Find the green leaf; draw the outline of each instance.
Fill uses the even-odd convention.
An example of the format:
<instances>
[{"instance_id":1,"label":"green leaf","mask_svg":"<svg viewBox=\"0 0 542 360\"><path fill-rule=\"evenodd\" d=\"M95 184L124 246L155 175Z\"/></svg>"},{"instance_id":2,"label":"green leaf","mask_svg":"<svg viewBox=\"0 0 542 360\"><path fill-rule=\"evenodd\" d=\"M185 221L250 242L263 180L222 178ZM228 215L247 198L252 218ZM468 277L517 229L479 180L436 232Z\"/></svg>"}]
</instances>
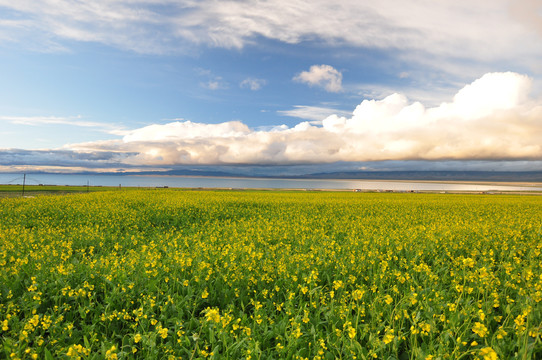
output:
<instances>
[{"instance_id":1,"label":"green leaf","mask_svg":"<svg viewBox=\"0 0 542 360\"><path fill-rule=\"evenodd\" d=\"M45 358L45 360L54 360L54 358L50 351L46 348L44 348Z\"/></svg>"},{"instance_id":2,"label":"green leaf","mask_svg":"<svg viewBox=\"0 0 542 360\"><path fill-rule=\"evenodd\" d=\"M91 347L89 342L86 336L83 336L83 340L85 348L90 349Z\"/></svg>"}]
</instances>

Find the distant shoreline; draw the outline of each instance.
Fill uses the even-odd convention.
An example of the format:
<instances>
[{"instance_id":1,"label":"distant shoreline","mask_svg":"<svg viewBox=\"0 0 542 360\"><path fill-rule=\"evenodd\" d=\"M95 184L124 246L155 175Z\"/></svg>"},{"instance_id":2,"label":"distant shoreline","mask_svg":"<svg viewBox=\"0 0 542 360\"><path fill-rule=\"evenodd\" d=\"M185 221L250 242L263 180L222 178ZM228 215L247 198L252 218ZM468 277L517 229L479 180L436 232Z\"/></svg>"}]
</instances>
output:
<instances>
[{"instance_id":1,"label":"distant shoreline","mask_svg":"<svg viewBox=\"0 0 542 360\"><path fill-rule=\"evenodd\" d=\"M346 182L351 181L376 182L418 183L456 184L475 185L480 185L489 186L493 185L498 186L517 186L538 187L542 187L542 182L524 181L497 181L475 180L418 180L410 179L406 180L400 179L382 179L360 178L335 178L287 177L237 176L222 176L200 175L171 175L129 174L124 175L143 177L162 177L166 178L170 177L189 178L201 178L224 179L233 179L244 180L248 179L263 180L278 180L301 181L311 180L334 181L342 181Z\"/></svg>"},{"instance_id":2,"label":"distant shoreline","mask_svg":"<svg viewBox=\"0 0 542 360\"><path fill-rule=\"evenodd\" d=\"M256 173L238 172L233 170L229 171L217 171L202 169L193 170L189 169L181 169L177 170L157 171L94 172L54 173L42 171L26 172L30 177L51 176L82 176L89 177L100 176L111 177L115 176L160 177L225 179L292 180L324 180L365 181L390 181L446 183L465 184L533 184L537 186L542 183L542 171L448 171L430 170L418 171L414 170L398 171L393 170L387 171L344 171L313 173L276 173L270 172ZM1 172L0 177L22 177L24 172Z\"/></svg>"},{"instance_id":3,"label":"distant shoreline","mask_svg":"<svg viewBox=\"0 0 542 360\"><path fill-rule=\"evenodd\" d=\"M345 179L341 178L275 177L260 177L212 175L178 174L51 174L40 174L29 174L25 177L27 186L32 185L107 186L122 188L133 187L163 188L224 189L285 189L310 190L332 190L374 192L489 192L542 192L542 181L510 181L425 179L421 180L407 179L378 179L361 177ZM14 181L11 174L0 174L0 183L21 185L23 181L22 176Z\"/></svg>"}]
</instances>

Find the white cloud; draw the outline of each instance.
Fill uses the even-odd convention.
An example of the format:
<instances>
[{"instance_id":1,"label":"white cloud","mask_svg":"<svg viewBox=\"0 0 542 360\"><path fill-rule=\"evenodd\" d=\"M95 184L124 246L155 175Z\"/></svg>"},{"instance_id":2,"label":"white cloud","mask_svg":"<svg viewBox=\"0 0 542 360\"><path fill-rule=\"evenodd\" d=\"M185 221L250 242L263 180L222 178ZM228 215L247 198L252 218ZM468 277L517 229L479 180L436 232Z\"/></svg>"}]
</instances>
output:
<instances>
[{"instance_id":1,"label":"white cloud","mask_svg":"<svg viewBox=\"0 0 542 360\"><path fill-rule=\"evenodd\" d=\"M458 117L465 118L479 118L490 115L496 110L509 110L526 101L531 87L531 80L526 76L509 73L489 73L460 90L454 97L453 102L453 107L448 106L441 106L440 111L449 112Z\"/></svg>"},{"instance_id":2,"label":"white cloud","mask_svg":"<svg viewBox=\"0 0 542 360\"><path fill-rule=\"evenodd\" d=\"M221 86L219 82L217 81L208 81L207 83L203 83L202 86L210 90L217 90L221 88Z\"/></svg>"},{"instance_id":3,"label":"white cloud","mask_svg":"<svg viewBox=\"0 0 542 360\"><path fill-rule=\"evenodd\" d=\"M510 2L511 13L512 17L517 19L520 22L526 26L538 32L542 37L542 4L537 0L516 0Z\"/></svg>"},{"instance_id":4,"label":"white cloud","mask_svg":"<svg viewBox=\"0 0 542 360\"><path fill-rule=\"evenodd\" d=\"M93 128L98 131L104 132L117 135L124 135L124 128L120 126L108 123L85 121L82 116L63 117L51 116L0 116L0 121L5 121L13 124L24 125L30 125L34 126L39 125L65 125L82 127Z\"/></svg>"},{"instance_id":5,"label":"white cloud","mask_svg":"<svg viewBox=\"0 0 542 360\"><path fill-rule=\"evenodd\" d=\"M208 124L194 123L190 121L178 121L162 125L151 125L132 131L123 137L123 142L127 143L134 142L140 142L144 141L151 142L156 141L207 138L223 137L227 138L232 137L237 137L247 135L250 131L247 126L238 121L229 122L217 124Z\"/></svg>"},{"instance_id":6,"label":"white cloud","mask_svg":"<svg viewBox=\"0 0 542 360\"><path fill-rule=\"evenodd\" d=\"M314 65L310 67L309 71L304 71L296 75L293 80L298 82L305 83L311 86L316 86L323 87L326 91L331 92L338 92L342 91L342 73L337 70L329 65Z\"/></svg>"},{"instance_id":7,"label":"white cloud","mask_svg":"<svg viewBox=\"0 0 542 360\"><path fill-rule=\"evenodd\" d=\"M92 41L142 53L191 52L190 44L200 44L228 48L241 48L261 37L294 44L307 40L335 46L346 44L350 46L398 50L421 59L431 59L432 66L439 67L444 59L473 59L477 61L505 61L523 66L537 67L542 56L540 11L535 0L500 0L469 2L447 0L428 2L424 0L401 1L397 0L364 1L348 0L333 2L326 0L273 0L269 1L203 0L115 0L74 1L64 0L0 0L0 7L6 10L0 22L0 39L7 41L18 41L34 48L43 43L49 49L61 49L69 43L63 40Z\"/></svg>"},{"instance_id":8,"label":"white cloud","mask_svg":"<svg viewBox=\"0 0 542 360\"><path fill-rule=\"evenodd\" d=\"M205 82L201 82L200 85L202 87L210 90L214 90L227 89L229 85L225 82L223 82L221 77L217 77L212 80L210 80Z\"/></svg>"},{"instance_id":9,"label":"white cloud","mask_svg":"<svg viewBox=\"0 0 542 360\"><path fill-rule=\"evenodd\" d=\"M331 115L323 119L321 127L307 122L302 122L292 128L282 127L269 130L252 130L240 122L230 122L218 124L200 124L187 121L160 125L154 125L132 131L121 140L107 141L67 145L66 149L90 152L101 151L125 153L124 161L131 165L220 164L283 164L320 163L342 161L425 160L542 160L542 101L528 98L531 82L530 78L516 73L489 73L460 90L452 100L434 107L427 108L419 102L410 103L404 95L394 94L380 100L365 100L358 105L351 116Z\"/></svg>"},{"instance_id":10,"label":"white cloud","mask_svg":"<svg viewBox=\"0 0 542 360\"><path fill-rule=\"evenodd\" d=\"M195 72L200 76L207 79L207 80L200 82L200 86L207 89L211 90L228 89L228 83L224 81L222 77L217 75L213 74L211 70L207 69L199 68L195 68Z\"/></svg>"},{"instance_id":11,"label":"white cloud","mask_svg":"<svg viewBox=\"0 0 542 360\"><path fill-rule=\"evenodd\" d=\"M294 109L277 111L278 114L285 116L294 117L307 120L311 120L319 122L331 115L336 114L342 116L346 116L351 115L351 112L340 110L333 108L312 106L308 106L296 105Z\"/></svg>"},{"instance_id":12,"label":"white cloud","mask_svg":"<svg viewBox=\"0 0 542 360\"><path fill-rule=\"evenodd\" d=\"M244 79L240 84L240 88L248 88L253 91L255 91L261 89L267 83L265 79L247 78L248 79Z\"/></svg>"}]
</instances>

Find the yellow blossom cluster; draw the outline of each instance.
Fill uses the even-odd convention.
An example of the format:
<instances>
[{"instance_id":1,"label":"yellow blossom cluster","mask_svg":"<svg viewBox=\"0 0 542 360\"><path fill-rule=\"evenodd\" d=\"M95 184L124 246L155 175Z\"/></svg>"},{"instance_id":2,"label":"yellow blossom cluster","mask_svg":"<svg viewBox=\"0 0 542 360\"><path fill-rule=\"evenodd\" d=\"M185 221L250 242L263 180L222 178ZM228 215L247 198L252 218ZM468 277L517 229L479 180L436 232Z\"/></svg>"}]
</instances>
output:
<instances>
[{"instance_id":1,"label":"yellow blossom cluster","mask_svg":"<svg viewBox=\"0 0 542 360\"><path fill-rule=\"evenodd\" d=\"M539 197L507 195L383 194L332 192L199 191L165 189L111 190L76 195L0 199L0 358L22 359L91 358L118 359L239 359L290 358L295 359L362 358L476 359L539 358L542 353L542 207Z\"/></svg>"}]
</instances>

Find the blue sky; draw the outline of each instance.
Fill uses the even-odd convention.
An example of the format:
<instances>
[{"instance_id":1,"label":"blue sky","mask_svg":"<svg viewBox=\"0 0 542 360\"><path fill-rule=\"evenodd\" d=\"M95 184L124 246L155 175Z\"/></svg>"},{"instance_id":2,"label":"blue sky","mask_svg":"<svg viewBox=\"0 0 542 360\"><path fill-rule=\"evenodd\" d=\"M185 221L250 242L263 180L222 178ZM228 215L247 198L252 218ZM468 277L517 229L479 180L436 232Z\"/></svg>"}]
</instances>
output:
<instances>
[{"instance_id":1,"label":"blue sky","mask_svg":"<svg viewBox=\"0 0 542 360\"><path fill-rule=\"evenodd\" d=\"M104 171L189 168L252 169L257 173L285 173L367 169L542 170L542 6L537 0L493 1L365 1L275 1L149 0L134 1L0 0L0 172L43 170L65 172L87 170Z\"/></svg>"}]
</instances>

